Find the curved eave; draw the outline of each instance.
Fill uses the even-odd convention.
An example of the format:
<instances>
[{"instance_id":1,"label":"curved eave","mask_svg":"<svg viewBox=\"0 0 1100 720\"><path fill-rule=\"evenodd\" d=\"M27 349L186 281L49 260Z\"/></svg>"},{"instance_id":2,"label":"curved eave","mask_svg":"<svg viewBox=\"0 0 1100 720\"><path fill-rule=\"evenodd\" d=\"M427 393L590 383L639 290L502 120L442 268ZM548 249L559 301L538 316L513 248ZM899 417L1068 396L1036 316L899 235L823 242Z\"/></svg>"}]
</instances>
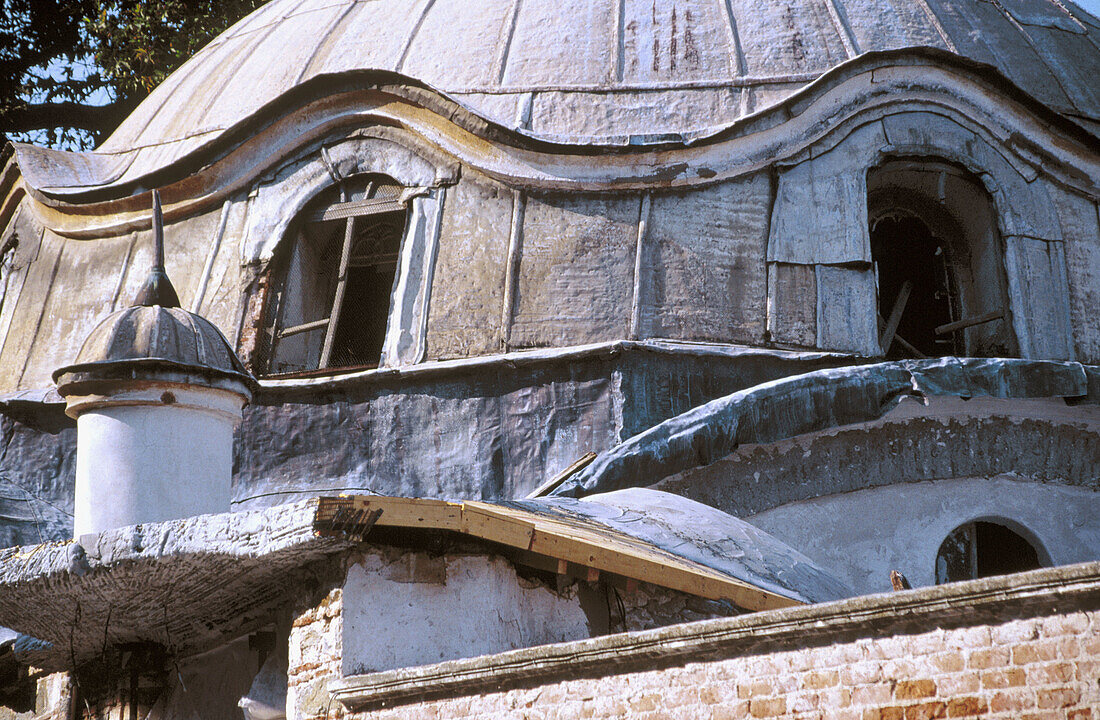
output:
<instances>
[{"instance_id":1,"label":"curved eave","mask_svg":"<svg viewBox=\"0 0 1100 720\"><path fill-rule=\"evenodd\" d=\"M698 139L614 142L564 143L505 128L475 114L434 90L391 75L355 73L309 80L226 131L200 138L183 154L161 164L143 148L105 157L15 145L15 160L43 221L57 232L74 237L91 237L149 227L147 188L160 187L169 221L194 214L251 185L255 179L319 144L357 127L388 126L405 131L429 153L437 152L506 183L524 188L609 191L707 184L752 171L793 156L868 108L899 107L897 92L907 92L905 103L920 101L954 106L960 117L976 119L992 97L1002 118L989 117L989 131L1057 176L1057 180L1092 197L1100 194L1100 139L1030 96L992 67L931 47L865 53L827 72L785 100ZM0 198L8 190L0 183Z\"/></svg>"}]
</instances>

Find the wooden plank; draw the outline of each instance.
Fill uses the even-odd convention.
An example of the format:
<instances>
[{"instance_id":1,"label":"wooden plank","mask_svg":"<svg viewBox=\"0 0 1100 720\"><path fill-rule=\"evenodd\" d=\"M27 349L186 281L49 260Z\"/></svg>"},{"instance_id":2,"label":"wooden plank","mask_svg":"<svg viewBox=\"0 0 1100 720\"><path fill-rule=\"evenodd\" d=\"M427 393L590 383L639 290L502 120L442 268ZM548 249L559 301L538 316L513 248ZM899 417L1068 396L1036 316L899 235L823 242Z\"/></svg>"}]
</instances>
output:
<instances>
[{"instance_id":1,"label":"wooden plank","mask_svg":"<svg viewBox=\"0 0 1100 720\"><path fill-rule=\"evenodd\" d=\"M990 322L1004 317L1004 310L994 310L979 316L972 317L949 323L936 327L934 331L936 335L943 335L974 326Z\"/></svg>"},{"instance_id":2,"label":"wooden plank","mask_svg":"<svg viewBox=\"0 0 1100 720\"><path fill-rule=\"evenodd\" d=\"M400 527L458 531L476 538L501 544L529 559L524 563L551 572L587 579L593 571L649 583L710 599L730 601L748 610L765 610L802 604L797 601L759 588L615 530L582 521L568 521L545 517L525 510L474 501L459 504L438 500L374 496L320 497L314 525L319 534L345 535L332 529L332 525L357 513L383 510L376 523L380 527Z\"/></svg>"},{"instance_id":3,"label":"wooden plank","mask_svg":"<svg viewBox=\"0 0 1100 720\"><path fill-rule=\"evenodd\" d=\"M574 474L588 465L597 457L597 453L588 452L571 464L548 481L537 488L527 496L528 499L535 498L547 495L562 483Z\"/></svg>"},{"instance_id":4,"label":"wooden plank","mask_svg":"<svg viewBox=\"0 0 1100 720\"><path fill-rule=\"evenodd\" d=\"M479 538L521 549L530 549L534 533L534 525L522 517L512 513L499 513L486 504L462 503L461 531Z\"/></svg>"},{"instance_id":5,"label":"wooden plank","mask_svg":"<svg viewBox=\"0 0 1100 720\"><path fill-rule=\"evenodd\" d=\"M907 279L900 289L892 309L888 320L880 338L880 346L883 353L888 353L890 346L893 342L901 318L904 312L910 294L913 288L913 283Z\"/></svg>"},{"instance_id":6,"label":"wooden plank","mask_svg":"<svg viewBox=\"0 0 1100 720\"><path fill-rule=\"evenodd\" d=\"M528 518L527 524L533 529L527 549L533 552L589 567L711 599L725 599L751 610L771 609L801 604L797 601L760 589L714 570L608 528L589 529L517 510L481 503L467 502L462 505L464 516L474 505L485 518L494 518L499 522L515 521L520 513ZM506 543L518 548L517 543Z\"/></svg>"},{"instance_id":7,"label":"wooden plank","mask_svg":"<svg viewBox=\"0 0 1100 720\"><path fill-rule=\"evenodd\" d=\"M461 505L440 500L412 498L402 498L382 496L344 496L342 497L321 497L317 499L318 507L314 521L315 527L331 521L342 508L345 512L362 510L369 511L381 509L382 513L375 523L376 527L394 527L457 531L461 530Z\"/></svg>"}]
</instances>

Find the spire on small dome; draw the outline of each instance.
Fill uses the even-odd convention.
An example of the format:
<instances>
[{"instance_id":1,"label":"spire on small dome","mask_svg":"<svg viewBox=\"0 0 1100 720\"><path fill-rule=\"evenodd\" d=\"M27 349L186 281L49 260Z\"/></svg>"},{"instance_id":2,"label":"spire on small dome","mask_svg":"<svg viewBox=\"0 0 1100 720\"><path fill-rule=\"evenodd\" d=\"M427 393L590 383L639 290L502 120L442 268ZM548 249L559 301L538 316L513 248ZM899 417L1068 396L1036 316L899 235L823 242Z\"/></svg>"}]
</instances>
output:
<instances>
[{"instance_id":1,"label":"spire on small dome","mask_svg":"<svg viewBox=\"0 0 1100 720\"><path fill-rule=\"evenodd\" d=\"M180 307L178 296L172 284L165 271L164 258L164 243L163 222L160 198L158 190L152 190L153 203L154 261L149 274L143 286L135 298L134 305L150 307L158 305L165 308Z\"/></svg>"}]
</instances>

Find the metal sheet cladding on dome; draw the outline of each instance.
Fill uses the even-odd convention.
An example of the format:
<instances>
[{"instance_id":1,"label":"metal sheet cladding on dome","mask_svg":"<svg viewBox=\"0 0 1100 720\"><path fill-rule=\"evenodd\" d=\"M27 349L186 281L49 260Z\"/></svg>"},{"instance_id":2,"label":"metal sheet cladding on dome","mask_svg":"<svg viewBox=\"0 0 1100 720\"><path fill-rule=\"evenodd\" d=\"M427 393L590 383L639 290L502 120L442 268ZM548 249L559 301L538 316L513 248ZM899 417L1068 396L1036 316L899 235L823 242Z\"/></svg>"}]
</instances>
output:
<instances>
[{"instance_id":1,"label":"metal sheet cladding on dome","mask_svg":"<svg viewBox=\"0 0 1100 720\"><path fill-rule=\"evenodd\" d=\"M531 512L549 515L563 521L576 520L586 524L596 523L672 554L700 564L756 587L806 603L831 601L853 596L855 591L802 553L749 523L714 508L681 496L646 488L630 488L591 496L578 500L557 496L513 501L504 504Z\"/></svg>"},{"instance_id":2,"label":"metal sheet cladding on dome","mask_svg":"<svg viewBox=\"0 0 1100 720\"><path fill-rule=\"evenodd\" d=\"M932 46L989 64L1034 97L1067 115L1100 121L1100 24L1071 3L1039 0L995 4L962 0L676 0L656 4L634 0L482 0L474 4L450 0L273 0L211 42L156 89L101 147L100 153L115 153L110 163L96 157L79 161L90 169L42 173L35 187L75 188L133 181L195 152L309 80L362 71L402 75L453 100L480 117L545 141L567 145L618 145L700 139L779 102L837 66L866 52ZM27 151L19 161L32 162Z\"/></svg>"}]
</instances>

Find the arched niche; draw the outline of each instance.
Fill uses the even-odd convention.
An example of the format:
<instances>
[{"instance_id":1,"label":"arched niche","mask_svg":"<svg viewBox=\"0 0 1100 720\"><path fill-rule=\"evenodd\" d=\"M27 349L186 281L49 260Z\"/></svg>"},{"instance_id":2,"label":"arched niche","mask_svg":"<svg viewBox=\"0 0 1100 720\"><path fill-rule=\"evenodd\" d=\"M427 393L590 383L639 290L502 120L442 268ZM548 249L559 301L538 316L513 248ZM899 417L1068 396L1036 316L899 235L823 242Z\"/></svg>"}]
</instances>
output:
<instances>
[{"instance_id":1,"label":"arched niche","mask_svg":"<svg viewBox=\"0 0 1100 720\"><path fill-rule=\"evenodd\" d=\"M846 124L843 134L831 133L780 169L768 240L768 331L773 342L874 356L882 353L868 215L868 172L898 159L938 165L946 163L965 171L983 189L996 216L995 226L1003 245L1004 287L1019 357L1073 360L1068 287L1060 223L1046 188L1047 179L1031 164L974 121L944 107L935 112L899 106L896 111L860 124Z\"/></svg>"},{"instance_id":2,"label":"arched niche","mask_svg":"<svg viewBox=\"0 0 1100 720\"><path fill-rule=\"evenodd\" d=\"M289 162L255 187L250 196L247 223L241 246L242 264L260 266L265 273L278 252L287 253L296 240L302 216L328 194L336 193L341 182L349 178L368 176L385 177L401 189L396 199L407 211L397 259L387 323L379 364L388 367L417 363L424 358L428 307L446 188L457 180L457 166L420 147L413 138L391 128L375 128L314 147L302 156ZM269 318L269 297L249 300L249 313L262 306L261 316ZM256 338L257 362L263 366L263 346L271 344L272 337L263 337L262 331ZM248 348L243 355L252 355Z\"/></svg>"},{"instance_id":3,"label":"arched niche","mask_svg":"<svg viewBox=\"0 0 1100 720\"><path fill-rule=\"evenodd\" d=\"M932 159L890 159L867 173L869 239L878 297L880 346L888 358L953 355L983 357L1013 357L1019 354L1007 292L1003 245L995 205L979 179L957 165Z\"/></svg>"},{"instance_id":4,"label":"arched niche","mask_svg":"<svg viewBox=\"0 0 1100 720\"><path fill-rule=\"evenodd\" d=\"M937 584L1022 572L1051 565L1050 557L1037 537L1029 529L1012 519L1001 517L981 517L962 524L952 530L942 542L936 556L935 579Z\"/></svg>"}]
</instances>

